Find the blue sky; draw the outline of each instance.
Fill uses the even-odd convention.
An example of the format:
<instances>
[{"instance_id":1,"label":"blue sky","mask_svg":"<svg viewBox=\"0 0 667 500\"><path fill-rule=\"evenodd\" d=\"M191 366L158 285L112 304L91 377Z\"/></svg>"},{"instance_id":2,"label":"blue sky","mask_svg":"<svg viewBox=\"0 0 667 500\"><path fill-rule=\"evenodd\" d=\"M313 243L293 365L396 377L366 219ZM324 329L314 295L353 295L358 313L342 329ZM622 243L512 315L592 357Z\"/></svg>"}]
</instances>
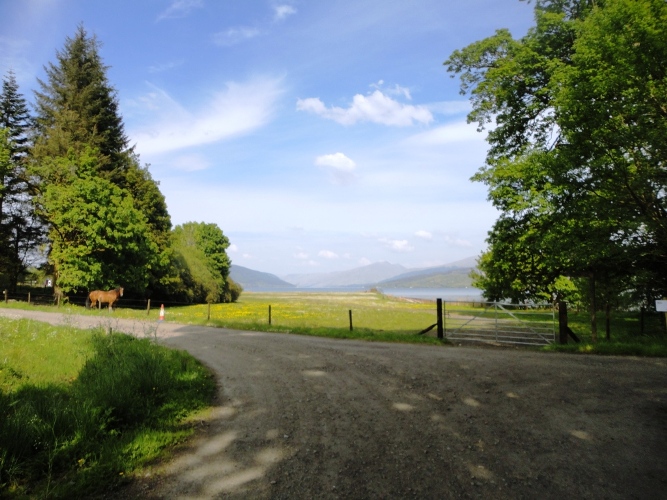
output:
<instances>
[{"instance_id":1,"label":"blue sky","mask_svg":"<svg viewBox=\"0 0 667 500\"><path fill-rule=\"evenodd\" d=\"M486 247L484 240L497 215L487 200L485 186L468 181L485 160L485 136L465 120L470 105L441 63L454 51L506 27L518 38L533 24L533 5L517 0L328 0L113 0L0 0L0 74L15 71L21 91L29 102L47 65L80 23L102 42L101 55L109 68L107 77L116 90L127 134L163 191L174 226L191 220L216 223L231 240L230 255L234 264L280 275L345 270L383 260L413 268L439 265L478 255Z\"/></svg>"}]
</instances>

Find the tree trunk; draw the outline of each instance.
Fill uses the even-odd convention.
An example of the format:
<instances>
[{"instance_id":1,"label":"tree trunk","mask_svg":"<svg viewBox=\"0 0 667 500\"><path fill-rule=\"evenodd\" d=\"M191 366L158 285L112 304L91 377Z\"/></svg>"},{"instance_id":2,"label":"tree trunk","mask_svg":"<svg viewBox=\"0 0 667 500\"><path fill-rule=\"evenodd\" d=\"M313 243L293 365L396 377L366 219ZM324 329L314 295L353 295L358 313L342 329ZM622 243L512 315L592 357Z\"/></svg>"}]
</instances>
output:
<instances>
[{"instance_id":1,"label":"tree trunk","mask_svg":"<svg viewBox=\"0 0 667 500\"><path fill-rule=\"evenodd\" d=\"M589 280L590 304L591 335L591 339L593 343L597 343L597 333L596 310L596 302L595 279L595 274L591 273Z\"/></svg>"},{"instance_id":2,"label":"tree trunk","mask_svg":"<svg viewBox=\"0 0 667 500\"><path fill-rule=\"evenodd\" d=\"M609 341L610 339L610 325L611 307L609 302L608 301L605 305L605 322L606 336L606 340Z\"/></svg>"}]
</instances>

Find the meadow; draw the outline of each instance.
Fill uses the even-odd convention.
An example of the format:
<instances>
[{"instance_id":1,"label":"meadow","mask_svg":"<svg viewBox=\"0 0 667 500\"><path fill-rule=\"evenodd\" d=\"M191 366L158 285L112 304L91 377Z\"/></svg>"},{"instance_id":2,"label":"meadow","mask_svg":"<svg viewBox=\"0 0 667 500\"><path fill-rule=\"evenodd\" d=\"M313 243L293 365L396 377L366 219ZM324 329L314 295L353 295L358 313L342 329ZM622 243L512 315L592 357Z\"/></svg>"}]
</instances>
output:
<instances>
[{"instance_id":1,"label":"meadow","mask_svg":"<svg viewBox=\"0 0 667 500\"><path fill-rule=\"evenodd\" d=\"M435 301L394 297L373 291L360 292L276 292L270 293L244 292L237 303L202 305L165 304L165 321L239 329L366 340L413 343L443 344L443 340L435 338L435 328L424 335L418 333L437 322ZM611 338L605 339L605 319L602 313L597 314L598 342L592 344L590 319L586 311L569 310L569 324L581 340L580 344L552 345L543 349L550 351L667 356L667 337L663 314L647 314L642 328L638 312L613 311L611 319ZM81 306L66 304L57 309L52 306L29 306L47 311L59 311L71 314L99 315L157 321L159 317L159 301L154 301L149 313L144 302L123 298L114 313L103 310L88 310ZM496 313L490 309L484 310L481 303L445 302L445 327L450 329L462 324L471 316L491 319ZM536 312L516 310L514 313L557 330L557 317L548 308ZM27 308L26 302L0 303L0 307Z\"/></svg>"},{"instance_id":2,"label":"meadow","mask_svg":"<svg viewBox=\"0 0 667 500\"><path fill-rule=\"evenodd\" d=\"M194 430L191 419L209 406L215 391L215 380L201 364L185 352L166 349L147 338L141 339L120 334L58 326L22 319L0 318L0 498L60 498L87 497L107 492L127 480L134 472L164 454L165 450L186 439Z\"/></svg>"}]
</instances>

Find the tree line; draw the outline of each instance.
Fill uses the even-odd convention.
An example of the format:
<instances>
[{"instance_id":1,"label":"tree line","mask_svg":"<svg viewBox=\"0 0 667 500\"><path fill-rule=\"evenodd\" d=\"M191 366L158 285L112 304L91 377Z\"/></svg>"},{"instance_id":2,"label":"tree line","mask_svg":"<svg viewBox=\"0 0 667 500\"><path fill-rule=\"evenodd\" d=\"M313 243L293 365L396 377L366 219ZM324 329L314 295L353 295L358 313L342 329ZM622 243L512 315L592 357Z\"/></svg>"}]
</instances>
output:
<instances>
[{"instance_id":1,"label":"tree line","mask_svg":"<svg viewBox=\"0 0 667 500\"><path fill-rule=\"evenodd\" d=\"M460 75L461 92L471 96L472 110L467 119L488 130L486 162L472 179L488 186L488 198L501 213L488 235L488 248L479 259L474 282L489 300L510 300L516 303L547 300L566 300L588 304L594 320L596 310L617 307L653 308L655 299L667 297L667 63L667 3L663 0L534 0L535 23L523 38L516 39L505 29L452 53L445 63L452 76ZM593 338L597 335L593 320Z\"/></svg>"},{"instance_id":2,"label":"tree line","mask_svg":"<svg viewBox=\"0 0 667 500\"><path fill-rule=\"evenodd\" d=\"M100 42L80 25L73 36L66 39L63 49L56 52L56 61L45 65L46 79L39 80L32 113L19 89L14 73L10 71L4 76L0 101L0 286L12 292L31 275L52 276L55 293L66 294L123 286L127 292L136 296L154 296L189 302L229 302L237 299L243 289L229 277L231 262L226 252L230 241L215 223L189 222L173 228L164 197L146 165L142 165L125 133L116 92L107 79L105 66L99 52Z\"/></svg>"}]
</instances>

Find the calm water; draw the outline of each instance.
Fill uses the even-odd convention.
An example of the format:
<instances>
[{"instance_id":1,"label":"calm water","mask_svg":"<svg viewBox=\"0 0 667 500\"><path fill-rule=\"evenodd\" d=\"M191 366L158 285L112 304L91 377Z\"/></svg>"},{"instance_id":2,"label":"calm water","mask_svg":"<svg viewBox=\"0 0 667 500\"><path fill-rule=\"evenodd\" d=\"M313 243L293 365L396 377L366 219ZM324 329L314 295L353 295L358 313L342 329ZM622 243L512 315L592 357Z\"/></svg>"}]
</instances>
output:
<instances>
[{"instance_id":1,"label":"calm water","mask_svg":"<svg viewBox=\"0 0 667 500\"><path fill-rule=\"evenodd\" d=\"M387 295L399 297L425 299L433 300L440 298L446 301L482 301L482 294L481 290L474 288L389 288L385 289L379 288L378 290ZM289 293L330 293L334 292L341 293L350 292L350 293L368 290L368 288L360 287L342 287L338 288L247 288L247 292Z\"/></svg>"}]
</instances>

